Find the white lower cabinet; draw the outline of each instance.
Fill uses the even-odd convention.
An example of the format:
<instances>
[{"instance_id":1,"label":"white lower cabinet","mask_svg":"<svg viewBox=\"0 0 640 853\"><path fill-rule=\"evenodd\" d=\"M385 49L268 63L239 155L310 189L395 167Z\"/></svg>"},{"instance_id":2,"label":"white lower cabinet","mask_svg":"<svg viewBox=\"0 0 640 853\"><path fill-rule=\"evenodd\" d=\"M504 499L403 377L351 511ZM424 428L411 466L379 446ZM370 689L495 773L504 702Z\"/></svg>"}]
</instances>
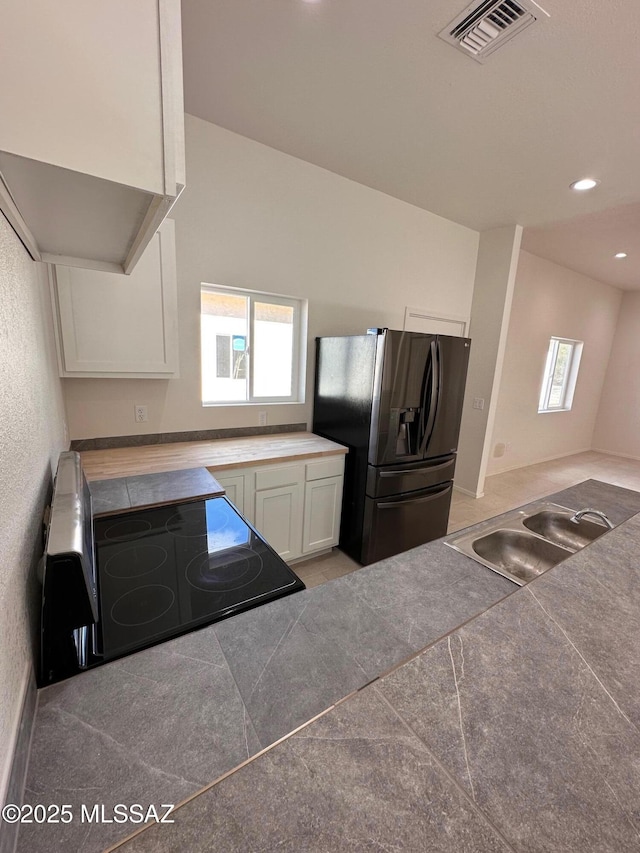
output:
<instances>
[{"instance_id":1,"label":"white lower cabinet","mask_svg":"<svg viewBox=\"0 0 640 853\"><path fill-rule=\"evenodd\" d=\"M303 524L302 550L304 554L331 547L338 542L339 535L343 482L343 476L338 476L305 483L304 513Z\"/></svg>"},{"instance_id":2,"label":"white lower cabinet","mask_svg":"<svg viewBox=\"0 0 640 853\"><path fill-rule=\"evenodd\" d=\"M275 551L285 560L293 560L301 556L302 510L302 484L298 483L256 492L255 526Z\"/></svg>"},{"instance_id":3,"label":"white lower cabinet","mask_svg":"<svg viewBox=\"0 0 640 853\"><path fill-rule=\"evenodd\" d=\"M227 492L227 496L236 507L256 528L283 559L290 561L309 556L338 544L340 524L344 466L344 454L337 454L312 461L295 463L263 465L217 472L214 466L208 469Z\"/></svg>"},{"instance_id":4,"label":"white lower cabinet","mask_svg":"<svg viewBox=\"0 0 640 853\"><path fill-rule=\"evenodd\" d=\"M230 473L224 472L220 472L219 474L215 474L215 478L225 490L227 497L231 502L246 519L252 523L254 520L254 515L249 505L250 501L245 499L245 495L248 497L249 488L245 488L245 480L246 474L234 472Z\"/></svg>"}]
</instances>

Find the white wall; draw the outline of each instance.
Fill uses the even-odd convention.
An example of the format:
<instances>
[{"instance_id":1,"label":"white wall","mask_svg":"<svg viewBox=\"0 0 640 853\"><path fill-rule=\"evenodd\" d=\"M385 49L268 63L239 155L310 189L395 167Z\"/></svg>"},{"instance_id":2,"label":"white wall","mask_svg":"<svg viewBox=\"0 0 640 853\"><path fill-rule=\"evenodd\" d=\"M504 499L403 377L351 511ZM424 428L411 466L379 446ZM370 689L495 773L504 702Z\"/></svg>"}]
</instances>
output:
<instances>
[{"instance_id":1,"label":"white wall","mask_svg":"<svg viewBox=\"0 0 640 853\"><path fill-rule=\"evenodd\" d=\"M316 335L362 333L370 326L402 327L405 306L421 307L449 315L470 315L478 239L477 232L193 117L186 116L187 187L172 213L176 223L180 351L180 378L169 380L64 380L71 438L194 430L257 425L257 409L245 406L202 408L200 398L199 331L199 288L201 282L248 288L309 298L309 361L307 404L267 406L269 424L310 422L314 352L313 340ZM148 405L149 423L134 424L133 403Z\"/></svg>"},{"instance_id":2,"label":"white wall","mask_svg":"<svg viewBox=\"0 0 640 853\"><path fill-rule=\"evenodd\" d=\"M35 579L35 565L42 552L41 527L44 503L47 499L59 452L66 448L62 397L59 380L53 369L55 353L47 284L43 266L33 263L4 218L0 213L0 466L2 487L0 494L0 802L4 801L7 779L24 685L32 662L32 643L38 620L38 589Z\"/></svg>"},{"instance_id":3,"label":"white wall","mask_svg":"<svg viewBox=\"0 0 640 853\"><path fill-rule=\"evenodd\" d=\"M491 437L500 385L523 227L516 225L493 229L481 233L470 324L471 349L460 435L455 481L457 488L475 497L482 497ZM483 400L483 407L479 409L472 408L474 397Z\"/></svg>"},{"instance_id":4,"label":"white wall","mask_svg":"<svg viewBox=\"0 0 640 853\"><path fill-rule=\"evenodd\" d=\"M593 438L593 448L606 452L640 459L640 292L625 292L622 297L620 314L615 337L609 361Z\"/></svg>"},{"instance_id":5,"label":"white wall","mask_svg":"<svg viewBox=\"0 0 640 853\"><path fill-rule=\"evenodd\" d=\"M487 473L494 473L590 449L607 366L616 329L622 294L619 290L526 252L521 252L516 279L510 322ZM551 335L585 341L572 411L538 414L537 410L546 356ZM493 454L498 443L509 445L503 457L496 458Z\"/></svg>"}]
</instances>

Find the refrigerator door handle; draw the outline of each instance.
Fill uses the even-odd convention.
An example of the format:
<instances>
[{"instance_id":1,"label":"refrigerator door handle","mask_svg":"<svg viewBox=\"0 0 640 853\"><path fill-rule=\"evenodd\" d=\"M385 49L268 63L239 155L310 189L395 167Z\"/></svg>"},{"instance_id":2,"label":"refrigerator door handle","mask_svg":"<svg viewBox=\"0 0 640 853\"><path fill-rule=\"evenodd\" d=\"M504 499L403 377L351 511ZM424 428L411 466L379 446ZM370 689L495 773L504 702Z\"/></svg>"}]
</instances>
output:
<instances>
[{"instance_id":1,"label":"refrigerator door handle","mask_svg":"<svg viewBox=\"0 0 640 853\"><path fill-rule=\"evenodd\" d=\"M432 433L437 412L441 387L440 374L441 373L439 344L437 339L431 342L430 349L430 356L431 380L430 385L431 389L429 413L428 414L420 447L420 453L424 456ZM423 412L427 396L427 388L425 384L425 398L423 401Z\"/></svg>"},{"instance_id":2,"label":"refrigerator door handle","mask_svg":"<svg viewBox=\"0 0 640 853\"><path fill-rule=\"evenodd\" d=\"M414 469L404 470L382 471L378 474L379 478L387 478L396 477L399 475L410 475L422 472L426 468ZM445 461L432 465L426 466L429 472L436 471L441 468L449 467L451 464L451 456Z\"/></svg>"},{"instance_id":3,"label":"refrigerator door handle","mask_svg":"<svg viewBox=\"0 0 640 853\"><path fill-rule=\"evenodd\" d=\"M427 429L428 417L426 413L426 403L429 396L429 390L433 391L433 373L434 365L433 358L435 341L430 342L429 356L425 366L423 385L422 399L421 403L418 430L418 445L417 452L423 454L424 439L427 434Z\"/></svg>"},{"instance_id":4,"label":"refrigerator door handle","mask_svg":"<svg viewBox=\"0 0 640 853\"><path fill-rule=\"evenodd\" d=\"M452 483L447 483L444 487L440 487L435 491L428 495L416 498L410 498L406 500L397 500L385 502L379 501L377 504L378 508L396 507L409 504L415 504L427 502L436 499L444 493L452 488Z\"/></svg>"}]
</instances>

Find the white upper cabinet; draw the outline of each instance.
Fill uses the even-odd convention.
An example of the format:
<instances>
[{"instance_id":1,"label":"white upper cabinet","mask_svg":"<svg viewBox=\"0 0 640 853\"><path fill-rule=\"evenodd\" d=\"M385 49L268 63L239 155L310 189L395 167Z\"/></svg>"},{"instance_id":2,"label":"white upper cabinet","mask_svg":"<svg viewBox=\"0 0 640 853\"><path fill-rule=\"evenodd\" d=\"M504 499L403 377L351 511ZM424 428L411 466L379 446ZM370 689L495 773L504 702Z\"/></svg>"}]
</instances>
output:
<instances>
[{"instance_id":1,"label":"white upper cabinet","mask_svg":"<svg viewBox=\"0 0 640 853\"><path fill-rule=\"evenodd\" d=\"M57 265L50 268L56 337L60 374L65 377L144 378L170 378L176 375L178 367L177 304L174 222L168 218L153 236L132 274L126 275Z\"/></svg>"},{"instance_id":2,"label":"white upper cabinet","mask_svg":"<svg viewBox=\"0 0 640 853\"><path fill-rule=\"evenodd\" d=\"M46 0L3 0L0 10L2 41L0 68L0 207L35 260L129 274L185 184L180 0L62 0L57 4Z\"/></svg>"}]
</instances>

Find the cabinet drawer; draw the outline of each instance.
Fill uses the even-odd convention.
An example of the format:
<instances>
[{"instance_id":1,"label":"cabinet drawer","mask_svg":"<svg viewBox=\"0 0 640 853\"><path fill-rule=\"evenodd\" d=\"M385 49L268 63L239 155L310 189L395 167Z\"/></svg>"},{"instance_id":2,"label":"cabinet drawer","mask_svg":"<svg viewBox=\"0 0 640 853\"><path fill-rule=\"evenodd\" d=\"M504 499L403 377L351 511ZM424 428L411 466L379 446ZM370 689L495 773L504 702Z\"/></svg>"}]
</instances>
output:
<instances>
[{"instance_id":1,"label":"cabinet drawer","mask_svg":"<svg viewBox=\"0 0 640 853\"><path fill-rule=\"evenodd\" d=\"M311 481L336 476L342 475L344 470L344 455L341 455L307 463L306 466L306 481Z\"/></svg>"},{"instance_id":2,"label":"cabinet drawer","mask_svg":"<svg viewBox=\"0 0 640 853\"><path fill-rule=\"evenodd\" d=\"M255 485L256 491L284 486L302 482L304 475L304 467L301 463L300 465L283 466L275 468L266 468L256 470L256 480Z\"/></svg>"}]
</instances>

